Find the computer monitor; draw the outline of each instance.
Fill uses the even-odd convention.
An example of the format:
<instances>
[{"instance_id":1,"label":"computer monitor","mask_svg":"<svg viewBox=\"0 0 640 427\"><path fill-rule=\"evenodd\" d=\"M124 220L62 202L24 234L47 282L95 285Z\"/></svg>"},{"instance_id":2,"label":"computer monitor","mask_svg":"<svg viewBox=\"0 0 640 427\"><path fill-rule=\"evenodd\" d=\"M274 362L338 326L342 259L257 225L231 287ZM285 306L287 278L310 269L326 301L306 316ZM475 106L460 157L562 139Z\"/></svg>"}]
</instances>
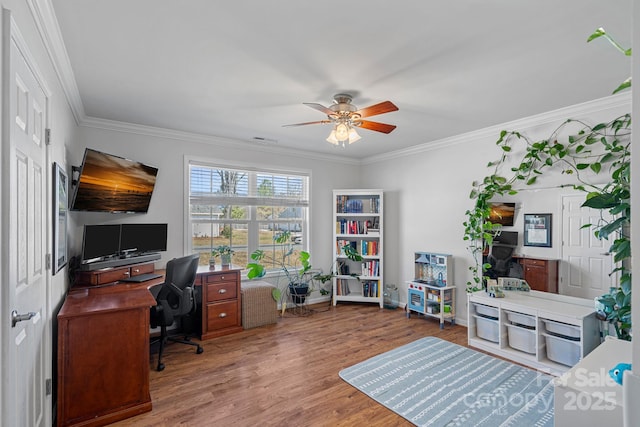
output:
<instances>
[{"instance_id":1,"label":"computer monitor","mask_svg":"<svg viewBox=\"0 0 640 427\"><path fill-rule=\"evenodd\" d=\"M104 259L118 255L120 251L120 224L109 224L105 225L84 225L82 253L82 263L87 263Z\"/></svg>"},{"instance_id":2,"label":"computer monitor","mask_svg":"<svg viewBox=\"0 0 640 427\"><path fill-rule=\"evenodd\" d=\"M121 254L137 254L158 252L167 250L167 237L168 225L164 223L151 224L147 223L143 224L128 223L122 224L120 234L120 250Z\"/></svg>"}]
</instances>

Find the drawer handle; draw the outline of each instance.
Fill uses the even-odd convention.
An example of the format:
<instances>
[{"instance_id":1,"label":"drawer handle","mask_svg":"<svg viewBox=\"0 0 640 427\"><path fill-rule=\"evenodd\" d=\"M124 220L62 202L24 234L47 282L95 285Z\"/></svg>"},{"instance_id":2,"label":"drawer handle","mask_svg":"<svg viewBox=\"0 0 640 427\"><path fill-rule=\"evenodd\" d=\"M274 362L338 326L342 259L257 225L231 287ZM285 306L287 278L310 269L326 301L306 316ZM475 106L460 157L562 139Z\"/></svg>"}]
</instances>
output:
<instances>
[{"instance_id":1,"label":"drawer handle","mask_svg":"<svg viewBox=\"0 0 640 427\"><path fill-rule=\"evenodd\" d=\"M123 271L123 275L126 277L129 277L130 275L129 271L125 271L124 273Z\"/></svg>"},{"instance_id":2,"label":"drawer handle","mask_svg":"<svg viewBox=\"0 0 640 427\"><path fill-rule=\"evenodd\" d=\"M141 271L137 268L136 268L134 269L133 270L134 273L138 273Z\"/></svg>"},{"instance_id":3,"label":"drawer handle","mask_svg":"<svg viewBox=\"0 0 640 427\"><path fill-rule=\"evenodd\" d=\"M219 292L219 294L224 294L228 291L225 289L221 289L217 292Z\"/></svg>"},{"instance_id":4,"label":"drawer handle","mask_svg":"<svg viewBox=\"0 0 640 427\"><path fill-rule=\"evenodd\" d=\"M219 316L219 318L223 318L227 317L227 314L223 312L224 313L220 313Z\"/></svg>"}]
</instances>

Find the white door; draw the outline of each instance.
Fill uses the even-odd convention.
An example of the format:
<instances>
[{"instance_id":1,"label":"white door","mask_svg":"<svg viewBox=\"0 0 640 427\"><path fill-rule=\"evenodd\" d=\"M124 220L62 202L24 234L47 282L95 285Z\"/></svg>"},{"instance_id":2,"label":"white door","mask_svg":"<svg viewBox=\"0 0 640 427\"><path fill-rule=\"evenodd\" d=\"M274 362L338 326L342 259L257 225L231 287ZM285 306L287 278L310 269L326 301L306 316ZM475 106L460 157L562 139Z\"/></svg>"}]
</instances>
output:
<instances>
[{"instance_id":1,"label":"white door","mask_svg":"<svg viewBox=\"0 0 640 427\"><path fill-rule=\"evenodd\" d=\"M46 162L45 134L46 114L46 97L19 47L11 22L5 10L3 18L3 40L10 36L9 50L3 52L3 64L10 64L3 76L3 106L3 128L9 132L4 134L2 144L2 157L6 160L2 171L3 193L2 225L3 229L3 310L7 315L3 320L3 399L1 422L3 426L43 426L51 423L51 397L47 394L45 385L48 359L47 317L46 294L47 274L45 256L47 221L45 213L47 208L47 186L49 172ZM19 321L14 324L9 320L13 311Z\"/></svg>"},{"instance_id":2,"label":"white door","mask_svg":"<svg viewBox=\"0 0 640 427\"><path fill-rule=\"evenodd\" d=\"M616 275L609 276L613 269L612 256L607 252L612 242L607 240L600 240L596 238L592 227L581 229L584 224L598 224L601 218L602 211L581 206L585 199L585 195L563 196L563 220L562 225L563 241L562 252L563 268L559 290L560 294L592 299L608 293L610 286L614 286L616 281Z\"/></svg>"}]
</instances>

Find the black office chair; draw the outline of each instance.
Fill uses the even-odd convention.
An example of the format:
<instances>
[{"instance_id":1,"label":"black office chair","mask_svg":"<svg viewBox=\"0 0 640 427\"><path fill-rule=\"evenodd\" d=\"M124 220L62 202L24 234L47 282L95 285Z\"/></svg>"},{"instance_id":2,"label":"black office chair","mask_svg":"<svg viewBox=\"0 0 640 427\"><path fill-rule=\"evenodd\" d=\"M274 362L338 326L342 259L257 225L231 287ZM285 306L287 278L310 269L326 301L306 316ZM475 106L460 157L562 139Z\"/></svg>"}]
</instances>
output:
<instances>
[{"instance_id":1,"label":"black office chair","mask_svg":"<svg viewBox=\"0 0 640 427\"><path fill-rule=\"evenodd\" d=\"M508 277L512 266L512 257L515 247L504 245L492 245L488 257L488 261L491 267L487 272L489 277L493 279L500 277Z\"/></svg>"},{"instance_id":2,"label":"black office chair","mask_svg":"<svg viewBox=\"0 0 640 427\"><path fill-rule=\"evenodd\" d=\"M159 347L157 371L162 371L165 367L162 361L163 350L168 341L177 342L197 347L195 352L199 354L203 352L203 348L198 344L185 339L181 339L168 335L167 328L177 320L195 313L197 308L194 286L199 260L199 254L194 254L188 256L172 259L167 263L164 283L151 288L151 293L155 296L157 305L151 308L150 317L150 323L153 328L160 326L161 332L159 340Z\"/></svg>"}]
</instances>

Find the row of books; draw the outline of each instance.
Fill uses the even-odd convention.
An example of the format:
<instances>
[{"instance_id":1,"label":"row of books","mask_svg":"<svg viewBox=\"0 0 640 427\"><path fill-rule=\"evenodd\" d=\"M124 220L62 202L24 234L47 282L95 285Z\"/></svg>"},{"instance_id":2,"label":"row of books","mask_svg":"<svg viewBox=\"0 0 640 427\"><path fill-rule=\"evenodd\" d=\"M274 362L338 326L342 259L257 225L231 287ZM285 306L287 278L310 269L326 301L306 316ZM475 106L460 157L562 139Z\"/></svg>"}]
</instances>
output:
<instances>
[{"instance_id":1,"label":"row of books","mask_svg":"<svg viewBox=\"0 0 640 427\"><path fill-rule=\"evenodd\" d=\"M362 240L361 242L361 246L360 251L361 255L373 256L379 254L379 243L376 239L375 241Z\"/></svg>"},{"instance_id":2,"label":"row of books","mask_svg":"<svg viewBox=\"0 0 640 427\"><path fill-rule=\"evenodd\" d=\"M379 282L377 281L370 280L368 281L357 282L362 286L362 295L366 297L379 297ZM351 295L350 282L355 286L355 282L345 279L336 279L336 295Z\"/></svg>"},{"instance_id":3,"label":"row of books","mask_svg":"<svg viewBox=\"0 0 640 427\"><path fill-rule=\"evenodd\" d=\"M352 220L343 219L336 221L336 234L359 234L378 233L380 228L376 225L377 221L363 220Z\"/></svg>"},{"instance_id":4,"label":"row of books","mask_svg":"<svg viewBox=\"0 0 640 427\"><path fill-rule=\"evenodd\" d=\"M351 292L349 286L349 280L341 279L337 278L339 279L336 279L336 295L349 295Z\"/></svg>"},{"instance_id":5,"label":"row of books","mask_svg":"<svg viewBox=\"0 0 640 427\"><path fill-rule=\"evenodd\" d=\"M373 261L367 261L362 263L362 276L372 277L376 277L379 276L379 261L375 260L371 260Z\"/></svg>"},{"instance_id":6,"label":"row of books","mask_svg":"<svg viewBox=\"0 0 640 427\"><path fill-rule=\"evenodd\" d=\"M378 297L379 295L378 293L379 289L378 285L378 281L364 281L363 283L362 281L363 296L368 297Z\"/></svg>"},{"instance_id":7,"label":"row of books","mask_svg":"<svg viewBox=\"0 0 640 427\"><path fill-rule=\"evenodd\" d=\"M337 196L336 203L336 212L341 213L379 213L379 198L358 199L350 198L350 196L343 195L341 196Z\"/></svg>"}]
</instances>

